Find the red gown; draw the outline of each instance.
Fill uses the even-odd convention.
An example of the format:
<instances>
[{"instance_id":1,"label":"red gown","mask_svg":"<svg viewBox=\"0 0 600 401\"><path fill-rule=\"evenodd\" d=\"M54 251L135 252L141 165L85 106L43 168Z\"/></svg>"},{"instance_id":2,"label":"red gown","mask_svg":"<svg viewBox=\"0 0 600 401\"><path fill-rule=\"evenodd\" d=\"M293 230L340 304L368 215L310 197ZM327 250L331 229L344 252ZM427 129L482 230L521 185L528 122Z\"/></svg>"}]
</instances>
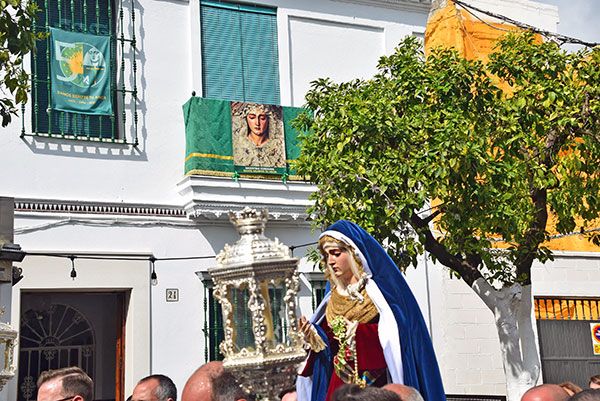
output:
<instances>
[{"instance_id":1,"label":"red gown","mask_svg":"<svg viewBox=\"0 0 600 401\"><path fill-rule=\"evenodd\" d=\"M359 323L355 335L358 372L359 378L365 378L367 385L381 387L388 383L386 363L383 352L378 337L378 323L373 321L369 323ZM339 344L327 322L324 318L321 327L327 335L332 354L335 358L339 349ZM334 391L345 383L337 374L332 365L332 373L327 392L326 401L330 401ZM315 354L312 350L308 357L307 363L300 376L311 376Z\"/></svg>"}]
</instances>

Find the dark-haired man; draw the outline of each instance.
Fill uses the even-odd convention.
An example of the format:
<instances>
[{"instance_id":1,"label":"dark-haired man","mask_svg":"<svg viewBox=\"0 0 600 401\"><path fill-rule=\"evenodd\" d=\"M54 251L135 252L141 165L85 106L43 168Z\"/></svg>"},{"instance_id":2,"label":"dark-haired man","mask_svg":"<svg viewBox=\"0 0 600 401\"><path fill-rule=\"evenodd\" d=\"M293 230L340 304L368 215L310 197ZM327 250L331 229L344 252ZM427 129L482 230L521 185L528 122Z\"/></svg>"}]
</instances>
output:
<instances>
[{"instance_id":1,"label":"dark-haired man","mask_svg":"<svg viewBox=\"0 0 600 401\"><path fill-rule=\"evenodd\" d=\"M40 374L37 384L38 388L37 401L92 401L93 397L93 381L83 370L78 367L68 367L59 369L45 371Z\"/></svg>"},{"instance_id":2,"label":"dark-haired man","mask_svg":"<svg viewBox=\"0 0 600 401\"><path fill-rule=\"evenodd\" d=\"M569 401L600 401L600 389L588 389L580 392L576 394L569 399Z\"/></svg>"},{"instance_id":3,"label":"dark-haired man","mask_svg":"<svg viewBox=\"0 0 600 401\"><path fill-rule=\"evenodd\" d=\"M177 401L177 390L175 385L169 377L161 374L154 374L141 379L137 384L133 391L131 401Z\"/></svg>"}]
</instances>

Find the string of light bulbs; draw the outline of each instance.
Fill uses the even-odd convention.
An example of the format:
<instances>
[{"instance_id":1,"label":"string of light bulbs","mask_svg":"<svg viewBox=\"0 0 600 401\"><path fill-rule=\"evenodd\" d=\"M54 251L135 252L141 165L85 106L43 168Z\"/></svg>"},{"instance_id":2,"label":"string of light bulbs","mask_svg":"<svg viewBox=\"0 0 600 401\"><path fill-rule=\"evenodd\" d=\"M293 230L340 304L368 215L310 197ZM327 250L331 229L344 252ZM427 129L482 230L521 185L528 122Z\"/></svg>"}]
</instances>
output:
<instances>
[{"instance_id":1,"label":"string of light bulbs","mask_svg":"<svg viewBox=\"0 0 600 401\"><path fill-rule=\"evenodd\" d=\"M77 276L75 261L76 259L85 260L107 260L130 261L149 261L151 270L150 277L152 285L156 285L158 277L155 268L155 262L165 261L199 260L216 258L216 255L182 256L180 257L156 257L152 255L148 256L142 255L120 254L114 254L108 255L104 254L84 253L65 253L47 252L25 251L25 256L37 256L59 258L68 259L71 263L70 277L74 280ZM575 232L560 234L550 235L548 239L551 240L580 235L593 234L600 231L599 227ZM295 249L304 248L309 246L316 245L318 241L289 246L292 256ZM500 241L499 239L492 239L493 242Z\"/></svg>"},{"instance_id":2,"label":"string of light bulbs","mask_svg":"<svg viewBox=\"0 0 600 401\"><path fill-rule=\"evenodd\" d=\"M76 259L85 260L102 260L125 261L149 261L151 270L150 277L152 284L156 284L158 278L155 267L155 262L166 261L195 260L210 259L216 258L216 255L183 256L179 257L156 257L152 255L148 256L142 255L120 254L112 254L108 255L99 253L72 253L50 252L24 251L24 256L37 256L68 259L71 263L71 267L70 276L74 281L77 276L75 261ZM295 249L302 248L317 244L317 241L302 244L289 246L292 256Z\"/></svg>"}]
</instances>

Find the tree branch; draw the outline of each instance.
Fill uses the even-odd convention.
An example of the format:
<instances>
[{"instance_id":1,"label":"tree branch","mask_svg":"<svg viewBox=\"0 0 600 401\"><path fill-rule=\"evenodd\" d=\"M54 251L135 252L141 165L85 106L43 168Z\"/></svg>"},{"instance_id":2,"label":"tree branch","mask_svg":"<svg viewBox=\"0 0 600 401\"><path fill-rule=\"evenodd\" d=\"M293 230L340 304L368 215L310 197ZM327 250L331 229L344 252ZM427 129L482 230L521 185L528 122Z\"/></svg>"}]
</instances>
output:
<instances>
[{"instance_id":1,"label":"tree branch","mask_svg":"<svg viewBox=\"0 0 600 401\"><path fill-rule=\"evenodd\" d=\"M429 217L425 219L420 218L416 213L412 213L410 220L411 226L419 233L425 235L425 241L424 245L426 250L435 256L439 262L460 274L462 279L470 286L479 278L484 279L477 267L481 262L481 258L476 255L471 255L467 259L463 259L451 254L444 245L435 239L428 225Z\"/></svg>"},{"instance_id":2,"label":"tree branch","mask_svg":"<svg viewBox=\"0 0 600 401\"><path fill-rule=\"evenodd\" d=\"M432 213L428 216L422 219L423 223L426 225L427 225L436 217L442 213L442 210L438 210Z\"/></svg>"},{"instance_id":3,"label":"tree branch","mask_svg":"<svg viewBox=\"0 0 600 401\"><path fill-rule=\"evenodd\" d=\"M537 250L545 238L545 230L548 218L547 203L547 189L537 189L532 191L532 200L536 210L535 217L529 229L525 235L525 240L518 246L517 251L518 256L515 261L516 270L518 278L524 277L523 284L526 285L531 284L531 267L537 253Z\"/></svg>"}]
</instances>

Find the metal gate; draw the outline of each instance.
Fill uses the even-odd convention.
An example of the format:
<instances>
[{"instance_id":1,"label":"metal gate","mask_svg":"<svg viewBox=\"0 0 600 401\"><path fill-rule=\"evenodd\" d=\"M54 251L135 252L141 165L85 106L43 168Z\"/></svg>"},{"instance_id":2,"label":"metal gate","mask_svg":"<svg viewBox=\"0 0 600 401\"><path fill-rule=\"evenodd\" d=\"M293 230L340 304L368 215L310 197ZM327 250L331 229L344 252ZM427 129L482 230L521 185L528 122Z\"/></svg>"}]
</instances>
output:
<instances>
[{"instance_id":1,"label":"metal gate","mask_svg":"<svg viewBox=\"0 0 600 401\"><path fill-rule=\"evenodd\" d=\"M534 304L538 330L543 377L545 383L560 383L566 381L571 381L583 388L587 388L590 376L600 374L600 355L594 355L591 336L590 323L600 321L600 298L535 297Z\"/></svg>"},{"instance_id":2,"label":"metal gate","mask_svg":"<svg viewBox=\"0 0 600 401\"><path fill-rule=\"evenodd\" d=\"M21 317L19 368L18 401L25 401L35 400L37 396L36 382L40 373L46 370L72 366L80 366L90 377L94 377L94 348L95 344L94 333L90 324L83 314L69 306L61 304L53 304L43 310L28 310Z\"/></svg>"}]
</instances>

